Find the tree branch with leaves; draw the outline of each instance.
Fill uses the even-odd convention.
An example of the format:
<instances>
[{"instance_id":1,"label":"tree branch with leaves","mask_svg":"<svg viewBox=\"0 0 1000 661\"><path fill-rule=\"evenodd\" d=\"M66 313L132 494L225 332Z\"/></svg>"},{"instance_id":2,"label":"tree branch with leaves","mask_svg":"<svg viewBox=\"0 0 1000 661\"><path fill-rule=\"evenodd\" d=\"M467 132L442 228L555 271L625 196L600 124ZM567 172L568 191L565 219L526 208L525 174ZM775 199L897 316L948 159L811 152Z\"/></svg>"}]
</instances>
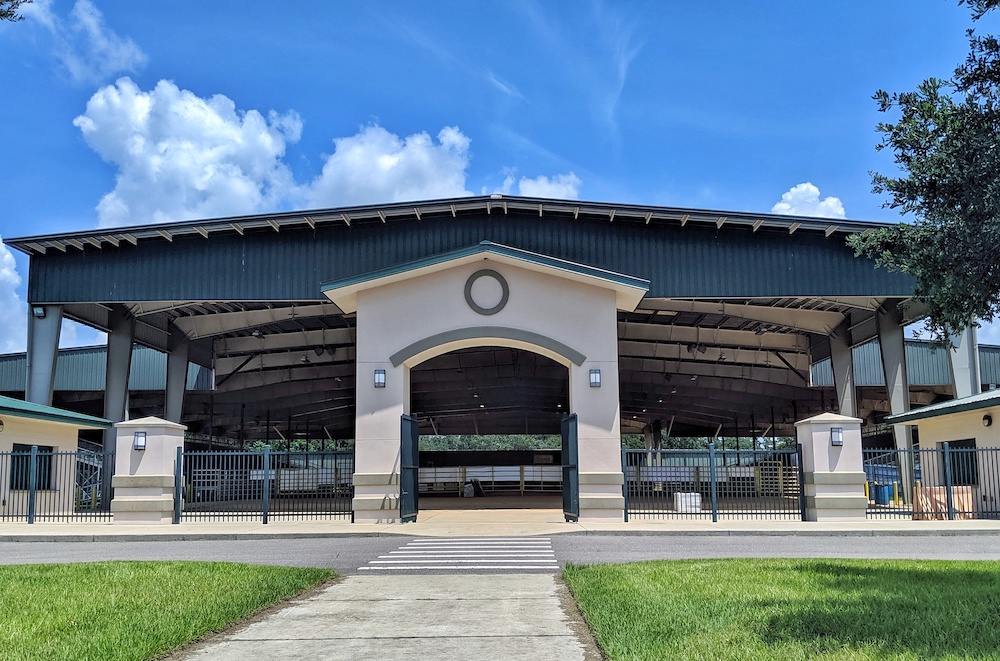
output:
<instances>
[{"instance_id":1,"label":"tree branch with leaves","mask_svg":"<svg viewBox=\"0 0 1000 661\"><path fill-rule=\"evenodd\" d=\"M969 29L970 53L948 81L932 77L922 82L915 91L892 94L880 90L873 96L882 112L899 111L898 121L877 124L881 138L876 150L890 150L901 173L896 177L872 172L873 192L890 196L885 206L913 215L914 220L848 238L857 254L873 258L878 266L911 274L916 282L914 297L928 307L926 326L936 340L949 343L954 335L980 319L991 321L1000 314L1000 44L994 36L978 36ZM1000 0L966 0L975 20L996 7Z\"/></svg>"}]
</instances>

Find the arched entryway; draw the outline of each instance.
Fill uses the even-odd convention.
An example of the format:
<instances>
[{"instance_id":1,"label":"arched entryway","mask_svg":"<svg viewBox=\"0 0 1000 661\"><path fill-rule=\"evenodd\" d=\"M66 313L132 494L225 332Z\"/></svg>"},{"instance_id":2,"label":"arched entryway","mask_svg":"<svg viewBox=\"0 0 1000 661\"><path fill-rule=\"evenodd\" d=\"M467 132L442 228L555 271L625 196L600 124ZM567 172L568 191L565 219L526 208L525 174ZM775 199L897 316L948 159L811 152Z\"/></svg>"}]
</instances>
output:
<instances>
[{"instance_id":1,"label":"arched entryway","mask_svg":"<svg viewBox=\"0 0 1000 661\"><path fill-rule=\"evenodd\" d=\"M534 352L511 347L487 346L461 349L438 355L410 369L410 414L419 421L419 488L421 511L465 509L491 510L502 509L561 509L562 483L561 423L569 408L569 369L563 364Z\"/></svg>"}]
</instances>

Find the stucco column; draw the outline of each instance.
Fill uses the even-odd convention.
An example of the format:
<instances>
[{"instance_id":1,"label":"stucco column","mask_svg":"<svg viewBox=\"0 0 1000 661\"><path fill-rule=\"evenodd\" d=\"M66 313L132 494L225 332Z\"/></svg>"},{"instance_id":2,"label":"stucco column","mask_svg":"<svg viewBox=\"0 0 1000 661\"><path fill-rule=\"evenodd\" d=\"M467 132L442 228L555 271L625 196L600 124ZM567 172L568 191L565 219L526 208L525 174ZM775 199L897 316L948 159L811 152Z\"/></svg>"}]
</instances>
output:
<instances>
[{"instance_id":1,"label":"stucco column","mask_svg":"<svg viewBox=\"0 0 1000 661\"><path fill-rule=\"evenodd\" d=\"M876 318L884 375L890 407L890 412L895 415L907 412L909 408L909 388L905 358L905 344L901 313L896 308L886 311L876 312ZM911 446L910 427L903 425L896 425L894 431L896 448L908 450Z\"/></svg>"},{"instance_id":2,"label":"stucco column","mask_svg":"<svg viewBox=\"0 0 1000 661\"><path fill-rule=\"evenodd\" d=\"M396 522L399 517L400 434L401 416L409 412L409 368L403 364L395 366L388 360L386 346L379 342L375 334L367 332L367 327L378 323L378 318L368 306L361 305L358 310L357 328L355 452L354 495L353 506L355 522ZM375 388L375 370L385 370L385 387Z\"/></svg>"},{"instance_id":3,"label":"stucco column","mask_svg":"<svg viewBox=\"0 0 1000 661\"><path fill-rule=\"evenodd\" d=\"M974 325L967 328L954 339L955 346L949 352L952 381L957 399L981 393L981 384L980 367L976 329Z\"/></svg>"},{"instance_id":4,"label":"stucco column","mask_svg":"<svg viewBox=\"0 0 1000 661\"><path fill-rule=\"evenodd\" d=\"M864 492L865 476L863 465L861 438L861 419L827 413L795 423L797 439L802 448L803 470L803 484L807 521L863 520L866 516L867 500ZM840 429L839 439L843 445L835 445L834 429Z\"/></svg>"},{"instance_id":5,"label":"stucco column","mask_svg":"<svg viewBox=\"0 0 1000 661\"><path fill-rule=\"evenodd\" d=\"M27 370L25 399L30 402L48 406L52 405L54 382L62 317L62 307L57 305L28 305L28 327L26 363ZM42 316L35 316L35 308L40 310Z\"/></svg>"},{"instance_id":6,"label":"stucco column","mask_svg":"<svg viewBox=\"0 0 1000 661\"><path fill-rule=\"evenodd\" d=\"M168 339L168 347L166 373L165 400L165 418L170 421L180 423L182 418L183 404L186 387L190 344L186 335L178 328L171 323Z\"/></svg>"},{"instance_id":7,"label":"stucco column","mask_svg":"<svg viewBox=\"0 0 1000 661\"><path fill-rule=\"evenodd\" d=\"M114 524L171 524L174 506L174 480L177 448L183 447L185 427L159 418L151 417L117 423L113 431L116 435L115 474L113 480L115 492L111 505ZM145 449L135 449L136 433L144 435Z\"/></svg>"},{"instance_id":8,"label":"stucco column","mask_svg":"<svg viewBox=\"0 0 1000 661\"><path fill-rule=\"evenodd\" d=\"M857 402L853 364L853 354L849 339L849 333L846 323L838 327L829 337L831 356L839 414L852 417L857 415Z\"/></svg>"},{"instance_id":9,"label":"stucco column","mask_svg":"<svg viewBox=\"0 0 1000 661\"><path fill-rule=\"evenodd\" d=\"M105 390L104 418L113 422L124 421L127 401L128 387L135 321L134 317L121 306L115 306L109 316L109 330L107 344L107 356ZM107 507L111 498L111 478L117 441L117 433L114 429L106 430L104 437L105 468L102 472L102 501Z\"/></svg>"}]
</instances>

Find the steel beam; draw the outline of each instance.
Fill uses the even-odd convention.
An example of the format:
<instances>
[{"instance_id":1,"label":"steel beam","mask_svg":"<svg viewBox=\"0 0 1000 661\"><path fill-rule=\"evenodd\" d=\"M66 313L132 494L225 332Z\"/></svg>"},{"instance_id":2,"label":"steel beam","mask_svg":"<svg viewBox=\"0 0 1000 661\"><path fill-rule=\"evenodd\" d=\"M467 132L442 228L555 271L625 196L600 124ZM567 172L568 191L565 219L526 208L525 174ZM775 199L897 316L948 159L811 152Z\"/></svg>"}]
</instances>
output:
<instances>
[{"instance_id":1,"label":"steel beam","mask_svg":"<svg viewBox=\"0 0 1000 661\"><path fill-rule=\"evenodd\" d=\"M179 423L182 418L183 404L187 380L189 348L190 343L184 332L171 324L168 342L165 395L164 418L170 421Z\"/></svg>"},{"instance_id":2,"label":"steel beam","mask_svg":"<svg viewBox=\"0 0 1000 661\"><path fill-rule=\"evenodd\" d=\"M954 346L949 352L951 373L956 399L978 394L982 391L976 326L970 326L954 338Z\"/></svg>"},{"instance_id":3,"label":"steel beam","mask_svg":"<svg viewBox=\"0 0 1000 661\"><path fill-rule=\"evenodd\" d=\"M849 342L849 330L846 325L842 323L829 337L832 363L837 400L840 414L856 418L858 413L854 374L853 358L852 349Z\"/></svg>"}]
</instances>

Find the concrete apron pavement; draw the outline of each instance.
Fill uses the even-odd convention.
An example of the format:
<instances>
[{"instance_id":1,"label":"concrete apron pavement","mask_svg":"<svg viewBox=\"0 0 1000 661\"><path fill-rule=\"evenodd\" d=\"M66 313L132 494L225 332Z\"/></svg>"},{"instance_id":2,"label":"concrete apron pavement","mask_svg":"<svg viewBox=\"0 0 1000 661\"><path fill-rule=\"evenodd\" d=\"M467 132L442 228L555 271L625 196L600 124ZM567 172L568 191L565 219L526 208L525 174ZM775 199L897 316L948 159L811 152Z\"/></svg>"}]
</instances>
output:
<instances>
[{"instance_id":1,"label":"concrete apron pavement","mask_svg":"<svg viewBox=\"0 0 1000 661\"><path fill-rule=\"evenodd\" d=\"M406 658L597 660L601 657L555 576L548 574L503 574L495 575L454 575L350 576L306 598L302 598L230 632L222 633L172 658L244 661L248 659L317 659L340 660Z\"/></svg>"},{"instance_id":2,"label":"concrete apron pavement","mask_svg":"<svg viewBox=\"0 0 1000 661\"><path fill-rule=\"evenodd\" d=\"M342 520L273 521L264 526L258 521L219 521L165 525L119 525L108 523L0 523L0 541L148 541L357 536L409 535L430 537L513 536L549 535L564 533L591 534L739 535L844 535L857 536L946 534L1000 534L1000 520L916 521L905 519L870 519L861 521L816 523L791 520L722 520L713 524L708 516L670 519L635 519L627 523L591 522L566 523L560 510L525 509L485 510L422 510L416 523L355 524Z\"/></svg>"}]
</instances>

